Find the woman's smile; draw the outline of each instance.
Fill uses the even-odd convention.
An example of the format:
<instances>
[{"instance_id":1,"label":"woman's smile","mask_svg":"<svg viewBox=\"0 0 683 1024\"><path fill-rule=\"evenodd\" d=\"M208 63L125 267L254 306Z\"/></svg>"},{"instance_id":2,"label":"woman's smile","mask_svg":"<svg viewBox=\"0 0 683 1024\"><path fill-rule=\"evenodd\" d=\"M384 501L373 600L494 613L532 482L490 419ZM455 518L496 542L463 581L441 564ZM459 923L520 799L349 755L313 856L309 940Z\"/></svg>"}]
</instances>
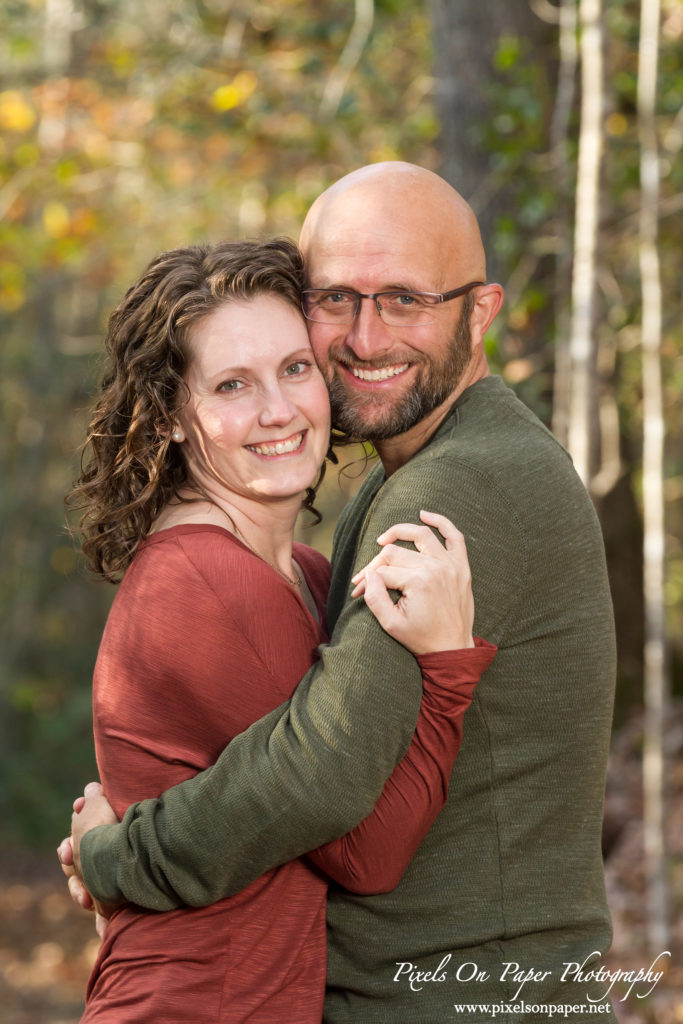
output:
<instances>
[{"instance_id":1,"label":"woman's smile","mask_svg":"<svg viewBox=\"0 0 683 1024\"><path fill-rule=\"evenodd\" d=\"M244 446L250 451L255 453L260 456L269 458L299 453L304 444L307 431L304 430L287 438L280 440L265 441Z\"/></svg>"}]
</instances>

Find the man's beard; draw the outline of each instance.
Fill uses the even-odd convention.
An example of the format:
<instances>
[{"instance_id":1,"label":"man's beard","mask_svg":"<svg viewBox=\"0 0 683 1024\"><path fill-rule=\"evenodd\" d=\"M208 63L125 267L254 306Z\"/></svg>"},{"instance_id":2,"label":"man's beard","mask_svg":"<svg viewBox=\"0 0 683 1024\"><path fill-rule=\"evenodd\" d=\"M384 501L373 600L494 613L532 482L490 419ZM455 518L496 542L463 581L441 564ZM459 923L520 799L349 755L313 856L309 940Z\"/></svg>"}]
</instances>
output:
<instances>
[{"instance_id":1,"label":"man's beard","mask_svg":"<svg viewBox=\"0 0 683 1024\"><path fill-rule=\"evenodd\" d=\"M339 375L335 374L328 383L334 428L345 434L349 440L381 441L403 434L424 419L448 398L462 378L471 358L471 340L470 317L474 303L471 296L467 294L453 336L445 353L437 360L431 359L425 354L414 385L407 393L397 398L378 414L379 398L371 394L366 398L356 395L350 396ZM367 365L376 369L382 365L379 361ZM350 354L349 362L359 363ZM401 360L393 359L392 365Z\"/></svg>"}]
</instances>

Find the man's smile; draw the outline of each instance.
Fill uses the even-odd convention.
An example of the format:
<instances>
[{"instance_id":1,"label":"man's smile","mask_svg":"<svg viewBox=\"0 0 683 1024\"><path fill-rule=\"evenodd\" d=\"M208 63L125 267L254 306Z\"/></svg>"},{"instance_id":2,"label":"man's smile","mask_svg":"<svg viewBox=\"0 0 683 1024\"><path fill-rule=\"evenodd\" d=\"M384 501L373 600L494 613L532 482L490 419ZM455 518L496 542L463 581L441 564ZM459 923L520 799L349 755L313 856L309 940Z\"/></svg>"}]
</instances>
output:
<instances>
[{"instance_id":1,"label":"man's smile","mask_svg":"<svg viewBox=\"0 0 683 1024\"><path fill-rule=\"evenodd\" d=\"M391 382L405 375L415 364L410 361L405 361L380 365L369 363L363 363L352 361L346 358L332 360L332 366L336 368L336 374L340 373L347 378L351 378L354 386L360 386L363 390L366 386L372 389L385 385L389 386Z\"/></svg>"},{"instance_id":2,"label":"man's smile","mask_svg":"<svg viewBox=\"0 0 683 1024\"><path fill-rule=\"evenodd\" d=\"M346 367L354 377L367 382L381 382L397 376L405 372L411 365L407 362L373 369L353 365Z\"/></svg>"}]
</instances>

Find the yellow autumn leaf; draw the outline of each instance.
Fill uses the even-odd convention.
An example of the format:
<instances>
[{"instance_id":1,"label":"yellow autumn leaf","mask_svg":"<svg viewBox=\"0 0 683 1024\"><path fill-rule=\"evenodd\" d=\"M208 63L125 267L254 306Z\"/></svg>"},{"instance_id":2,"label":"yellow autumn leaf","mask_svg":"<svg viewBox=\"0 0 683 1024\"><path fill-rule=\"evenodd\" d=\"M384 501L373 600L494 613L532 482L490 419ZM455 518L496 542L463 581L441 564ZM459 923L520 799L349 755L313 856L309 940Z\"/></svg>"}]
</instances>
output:
<instances>
[{"instance_id":1,"label":"yellow autumn leaf","mask_svg":"<svg viewBox=\"0 0 683 1024\"><path fill-rule=\"evenodd\" d=\"M216 89L212 96L212 104L215 110L223 112L232 109L244 103L254 92L258 84L258 77L252 71L240 71L231 82Z\"/></svg>"},{"instance_id":2,"label":"yellow autumn leaf","mask_svg":"<svg viewBox=\"0 0 683 1024\"><path fill-rule=\"evenodd\" d=\"M47 202L43 210L43 224L46 234L51 238L56 239L64 237L69 232L70 222L69 212L64 204L56 201Z\"/></svg>"},{"instance_id":3,"label":"yellow autumn leaf","mask_svg":"<svg viewBox=\"0 0 683 1024\"><path fill-rule=\"evenodd\" d=\"M607 132L611 136L619 136L624 134L628 131L629 123L626 117L622 113L616 112L609 115L606 119L605 124Z\"/></svg>"},{"instance_id":4,"label":"yellow autumn leaf","mask_svg":"<svg viewBox=\"0 0 683 1024\"><path fill-rule=\"evenodd\" d=\"M12 132L21 133L29 130L35 124L37 114L20 92L16 90L8 90L0 93L0 126L6 130Z\"/></svg>"}]
</instances>

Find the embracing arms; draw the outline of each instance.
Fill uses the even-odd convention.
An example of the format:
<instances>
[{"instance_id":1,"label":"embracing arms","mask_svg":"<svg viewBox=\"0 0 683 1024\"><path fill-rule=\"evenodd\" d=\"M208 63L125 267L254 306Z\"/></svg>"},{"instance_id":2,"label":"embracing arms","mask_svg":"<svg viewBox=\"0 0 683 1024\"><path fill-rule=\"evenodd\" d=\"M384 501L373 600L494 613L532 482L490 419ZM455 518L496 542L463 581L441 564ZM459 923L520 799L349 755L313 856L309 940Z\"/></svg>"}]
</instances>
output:
<instances>
[{"instance_id":1,"label":"embracing arms","mask_svg":"<svg viewBox=\"0 0 683 1024\"><path fill-rule=\"evenodd\" d=\"M343 835L371 813L394 766L406 750L417 715L421 693L419 668L412 656L385 633L361 601L347 602L320 664L308 673L290 701L234 739L212 768L154 800L144 801L127 810L122 823L87 832L83 843L85 881L97 896L113 902L127 899L159 910L184 904L200 905L237 891L268 868ZM378 548L366 533L357 564L363 565Z\"/></svg>"}]
</instances>

